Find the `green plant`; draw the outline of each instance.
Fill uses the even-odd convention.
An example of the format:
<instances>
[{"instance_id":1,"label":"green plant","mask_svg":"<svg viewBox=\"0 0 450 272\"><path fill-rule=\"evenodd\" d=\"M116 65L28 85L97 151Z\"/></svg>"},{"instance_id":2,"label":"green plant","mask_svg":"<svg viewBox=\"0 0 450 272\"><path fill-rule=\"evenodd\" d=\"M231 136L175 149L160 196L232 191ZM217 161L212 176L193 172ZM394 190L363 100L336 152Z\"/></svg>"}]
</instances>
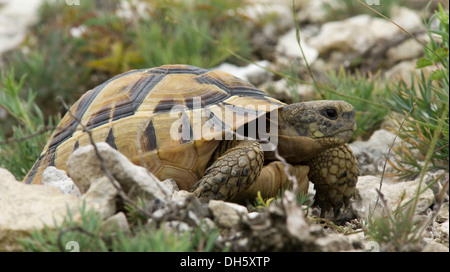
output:
<instances>
[{"instance_id":1,"label":"green plant","mask_svg":"<svg viewBox=\"0 0 450 272\"><path fill-rule=\"evenodd\" d=\"M376 241L380 246L380 251L410 251L419 249L420 236L418 236L423 226L419 219L414 216L415 209L412 205L402 208L400 204L395 211L391 212L390 209L382 196L382 200L384 207L383 212L384 214L380 216L369 217L369 222L365 227L367 236L372 240Z\"/></svg>"},{"instance_id":2,"label":"green plant","mask_svg":"<svg viewBox=\"0 0 450 272\"><path fill-rule=\"evenodd\" d=\"M424 190L423 185L425 173L431 169L443 167L448 169L448 114L449 110L448 89L448 40L449 28L448 23L449 13L439 6L439 10L431 17L427 26L431 42L425 48L432 51L426 53L424 58L418 60L416 68L421 69L419 78L411 77L411 83L410 88L403 80L394 88L393 101L389 104L395 113L393 117L398 125L398 135L404 140L404 144L399 148L394 148L397 154L396 164L392 163L393 167L399 171L398 175L404 178L419 175L419 182L415 196L397 207L394 211L390 211L386 202L380 192L380 198L386 211L383 216L371 218L366 230L368 235L383 246L382 250L408 251L420 249L419 245L424 231L434 220L441 206L448 182L440 192L436 194L433 212L427 220L420 222L415 215L420 195ZM437 18L440 23L438 30L431 30L431 22ZM422 68L433 65L435 69L427 76ZM437 42L431 33L439 34L441 42ZM436 180L425 187L430 187Z\"/></svg>"},{"instance_id":3,"label":"green plant","mask_svg":"<svg viewBox=\"0 0 450 272\"><path fill-rule=\"evenodd\" d=\"M54 97L61 96L68 104L72 104L81 94L113 76L131 69L153 67L162 65L179 63L195 65L206 68L211 68L234 56L226 48L247 57L251 52L249 40L250 31L242 27L246 22L246 18L238 13L243 4L237 0L220 0L214 1L198 0L192 1L156 0L139 1L128 1L130 15L122 16L117 5L105 5L92 1L81 1L79 6L67 5L63 2L45 2L40 9L40 20L31 30L21 49L17 50L8 61L8 65L14 68L17 75L29 75L24 87L33 89L37 94L36 101L44 110L44 115L52 115L62 110Z\"/></svg>"},{"instance_id":4,"label":"green plant","mask_svg":"<svg viewBox=\"0 0 450 272\"><path fill-rule=\"evenodd\" d=\"M29 90L25 98L21 98L21 96L26 76L22 76L19 81L15 81L15 74L13 69L6 73L2 73L0 81L0 107L6 110L9 116L12 117L11 124L11 129L6 131L0 127L0 166L4 167L13 173L17 179L21 180L32 166L34 162L39 155L40 151L45 144L51 130L55 122L55 118L50 118L46 121L42 112L35 102L36 92ZM8 139L7 135L11 135Z\"/></svg>"},{"instance_id":5,"label":"green plant","mask_svg":"<svg viewBox=\"0 0 450 272\"><path fill-rule=\"evenodd\" d=\"M306 205L306 209L308 209L313 206L314 202L314 199L313 199L306 193L301 192L296 194L297 199L297 203L301 206Z\"/></svg>"},{"instance_id":6,"label":"green plant","mask_svg":"<svg viewBox=\"0 0 450 272\"><path fill-rule=\"evenodd\" d=\"M159 229L153 226L143 226L135 227L133 234L122 232L118 232L116 239L112 240L110 251L117 252L175 252L188 251L192 250L192 244L190 241L190 236L188 231L181 234L166 230L163 223Z\"/></svg>"},{"instance_id":7,"label":"green plant","mask_svg":"<svg viewBox=\"0 0 450 272\"><path fill-rule=\"evenodd\" d=\"M121 252L125 251L132 252L171 252L194 251L199 251L206 252L223 249L215 247L215 242L218 236L219 232L216 228L208 228L205 223L201 223L199 227L192 228L192 231L178 232L168 229L168 223L163 223L158 227L151 225L139 225L134 227L131 233L120 231L117 234L111 241L110 251L117 252Z\"/></svg>"},{"instance_id":8,"label":"green plant","mask_svg":"<svg viewBox=\"0 0 450 272\"><path fill-rule=\"evenodd\" d=\"M135 36L137 48L142 54L145 66L152 67L170 63L177 63L188 64L207 68L211 68L230 58L231 54L222 48L227 48L241 55L246 56L250 54L249 31L241 26L245 23L245 18L239 15L238 10L241 6L241 1L228 1L224 0L212 1L196 0L189 3L176 1L158 1L155 9L148 18L143 18L140 24L136 27Z\"/></svg>"},{"instance_id":9,"label":"green plant","mask_svg":"<svg viewBox=\"0 0 450 272\"><path fill-rule=\"evenodd\" d=\"M15 129L13 139L26 138L53 126L49 122L45 125L45 116L53 116L63 110L55 98L59 96L70 105L86 91L115 75L130 69L157 66L170 63L185 63L210 68L231 57L231 53L216 45L219 44L245 55L249 54L248 31L242 29L245 18L241 16L232 16L233 11L236 15L241 1L232 1L220 0L212 2L199 0L188 3L182 1L148 0L145 12L130 4L134 13L132 17L122 17L118 15L116 7L107 8L91 1L82 1L79 6L71 6L61 2L44 2L39 12L40 20L31 30L22 47L14 52L8 59L8 66L15 71L14 76L15 81L20 82L20 88L33 90L33 96L25 97L23 93L16 96L4 95L3 105L9 112L11 117L15 117L7 106L16 104L12 100L25 99L39 105L39 110L30 104L28 110L37 113L20 116L15 121L8 120L8 124L18 121L22 127ZM7 145L3 134L2 158L0 162L20 179L29 170L45 143L46 134L26 141L14 142L9 141ZM35 118L25 122L19 118ZM148 14L140 17L138 11ZM4 133L11 136L11 130ZM23 75L27 75L27 80L23 80Z\"/></svg>"},{"instance_id":10,"label":"green plant","mask_svg":"<svg viewBox=\"0 0 450 272\"><path fill-rule=\"evenodd\" d=\"M260 191L258 191L257 196L254 201L254 204L252 205L252 209L256 210L265 208L269 206L275 198L274 197L270 198L264 199L261 194Z\"/></svg>"},{"instance_id":11,"label":"green plant","mask_svg":"<svg viewBox=\"0 0 450 272\"><path fill-rule=\"evenodd\" d=\"M113 75L134 68L144 68L176 63L187 64L208 68L215 66L231 57L230 53L221 48L226 47L243 55L249 55L250 47L248 42L249 32L241 27L245 20L244 16L239 16L237 11L240 6L240 1L226 1L222 0L212 1L198 0L189 2L157 0L140 3L140 8L136 7L136 3L129 2L131 12L133 13L132 20L111 14L88 18L82 23L88 28L84 35L89 40L85 50L97 55L94 59L87 62L87 66ZM229 13L236 13L235 17ZM143 3L146 8L141 8Z\"/></svg>"},{"instance_id":12,"label":"green plant","mask_svg":"<svg viewBox=\"0 0 450 272\"><path fill-rule=\"evenodd\" d=\"M37 104L41 107L45 116L57 114L61 109L55 98L60 95L67 103L71 103L88 89L92 87L90 77L92 70L84 66L84 62L91 57L90 53L81 50L88 42L82 38L71 35L72 30L83 15L92 7L88 6L88 1L84 1L80 8L76 9L63 3L51 3L44 2L39 11L40 19L36 25L32 27L22 47L12 53L7 65L14 69L17 79L24 75L28 75L27 80L24 84L24 88L33 90L37 94L35 99Z\"/></svg>"},{"instance_id":13,"label":"green plant","mask_svg":"<svg viewBox=\"0 0 450 272\"><path fill-rule=\"evenodd\" d=\"M227 248L218 248L214 245L218 235L218 230L214 228L209 228L205 223L201 223L199 227L193 228L192 232L176 232L167 228L167 223L163 223L158 226L147 224L138 223L129 231L120 230L110 225L106 227L100 215L93 210L87 210L85 205L79 207L80 218L76 219L72 212L68 211L61 224L55 224L54 228L46 225L42 231L34 230L29 237L23 238L19 238L18 241L22 246L24 251L54 252L76 250L87 252L169 252L192 251L202 251L223 250ZM71 248L70 245L77 245Z\"/></svg>"},{"instance_id":14,"label":"green plant","mask_svg":"<svg viewBox=\"0 0 450 272\"><path fill-rule=\"evenodd\" d=\"M141 198L137 198L136 201L136 206L129 203L125 202L124 208L127 214L128 218L128 220L132 226L143 224L148 220L146 219L148 219L146 215L142 213L138 207L145 211L147 210L146 203Z\"/></svg>"},{"instance_id":15,"label":"green plant","mask_svg":"<svg viewBox=\"0 0 450 272\"><path fill-rule=\"evenodd\" d=\"M276 203L277 200L281 198L284 190L279 190L276 196L275 197L267 198L263 198L260 192L258 190L257 196L254 201L254 202L249 208L249 209L254 210L260 210L269 207L272 203ZM313 205L314 201L312 198L305 193L301 192L300 192L296 194L297 202L300 206L306 205L306 210L307 210Z\"/></svg>"},{"instance_id":16,"label":"green plant","mask_svg":"<svg viewBox=\"0 0 450 272\"><path fill-rule=\"evenodd\" d=\"M101 217L93 210L87 210L85 205L82 205L79 209L81 222L75 219L70 209L67 209L67 214L59 225L55 222L53 227L45 225L42 231L35 230L31 232L30 236L25 238L20 238L16 241L22 245L24 251L43 252L50 252L67 251L71 250L68 243L72 241L77 243L77 250L86 251L108 251L109 246L105 239L102 238L110 235L110 233L103 233L102 222Z\"/></svg>"},{"instance_id":17,"label":"green plant","mask_svg":"<svg viewBox=\"0 0 450 272\"><path fill-rule=\"evenodd\" d=\"M432 169L448 169L449 157L449 119L448 115L449 107L449 68L448 64L449 36L449 13L440 6L440 10L429 19L427 26L430 39L428 46L431 50L425 49L425 56L417 61L416 68L420 70L420 78L411 77L411 83L408 84L402 80L392 88L393 98L387 102L394 113L393 118L399 128L398 136L403 140L402 146L392 149L396 152L395 163L391 161L391 165L398 171L398 175L402 177L409 177L416 176L424 166L419 162L424 160L432 144L432 139L437 132L439 136L430 159ZM439 20L439 29L431 29L432 20ZM431 68L431 73L427 74L425 67ZM438 125L442 122L442 126Z\"/></svg>"},{"instance_id":18,"label":"green plant","mask_svg":"<svg viewBox=\"0 0 450 272\"><path fill-rule=\"evenodd\" d=\"M367 9L362 5L356 1L352 0L338 0L331 2L323 2L322 6L326 14L326 21L334 21L343 20L348 18L354 16L362 14L373 14ZM374 9L383 14L389 17L392 7L399 4L400 0L390 1L378 1L364 1Z\"/></svg>"}]
</instances>

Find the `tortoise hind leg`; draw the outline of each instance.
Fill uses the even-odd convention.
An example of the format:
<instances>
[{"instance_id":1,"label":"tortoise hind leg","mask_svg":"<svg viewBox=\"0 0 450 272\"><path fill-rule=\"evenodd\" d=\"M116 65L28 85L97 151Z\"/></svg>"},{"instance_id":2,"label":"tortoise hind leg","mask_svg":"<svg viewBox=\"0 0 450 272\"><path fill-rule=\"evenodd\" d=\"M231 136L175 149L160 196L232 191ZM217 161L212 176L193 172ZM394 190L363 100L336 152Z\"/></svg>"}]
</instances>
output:
<instances>
[{"instance_id":1,"label":"tortoise hind leg","mask_svg":"<svg viewBox=\"0 0 450 272\"><path fill-rule=\"evenodd\" d=\"M203 177L193 186L191 190L197 197L202 198L220 200L231 200L237 193L246 189L256 180L260 173L264 160L264 155L259 143L255 141L236 141L236 144L231 148L225 151L223 155L213 162L211 166L207 168Z\"/></svg>"},{"instance_id":2,"label":"tortoise hind leg","mask_svg":"<svg viewBox=\"0 0 450 272\"><path fill-rule=\"evenodd\" d=\"M257 196L258 192L260 193L262 198L265 199L275 197L281 192L286 189L291 189L293 185L286 172L295 180L292 181L297 182L297 193L301 192L306 194L308 190L309 180L307 175L309 167L305 165L292 165L278 161L274 161L263 167L259 176L255 182L246 189L236 195L231 201L243 204L253 203Z\"/></svg>"},{"instance_id":3,"label":"tortoise hind leg","mask_svg":"<svg viewBox=\"0 0 450 272\"><path fill-rule=\"evenodd\" d=\"M310 170L308 175L316 190L316 195L314 204L319 206L321 209L321 217L324 217L325 213L333 208L335 219L339 215L340 209L343 206L348 207L350 198L354 195L356 189L356 185L358 177L358 168L357 161L348 145L344 145L329 149L319 154L314 158L308 162Z\"/></svg>"}]
</instances>

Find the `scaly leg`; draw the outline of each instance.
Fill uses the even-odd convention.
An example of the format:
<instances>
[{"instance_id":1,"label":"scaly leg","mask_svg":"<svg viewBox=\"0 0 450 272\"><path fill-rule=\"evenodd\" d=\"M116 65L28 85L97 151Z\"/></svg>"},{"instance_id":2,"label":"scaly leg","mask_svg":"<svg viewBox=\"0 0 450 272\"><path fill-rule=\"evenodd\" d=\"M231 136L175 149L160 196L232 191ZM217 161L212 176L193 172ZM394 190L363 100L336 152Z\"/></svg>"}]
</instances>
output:
<instances>
[{"instance_id":1,"label":"scaly leg","mask_svg":"<svg viewBox=\"0 0 450 272\"><path fill-rule=\"evenodd\" d=\"M356 189L356 185L358 177L358 167L357 162L350 148L346 144L341 146L329 149L319 154L313 159L308 162L310 170L308 175L316 190L315 205L321 206L321 216L324 216L326 212L332 209L333 207L335 219L339 215L340 209L343 206L348 207L350 198L354 195Z\"/></svg>"},{"instance_id":2,"label":"scaly leg","mask_svg":"<svg viewBox=\"0 0 450 272\"><path fill-rule=\"evenodd\" d=\"M236 141L235 145L224 152L224 154L215 161L210 167L206 169L204 176L190 189L197 197L201 198L221 200L230 200L238 193L246 189L256 180L260 173L264 160L264 155L259 143L255 141L242 141Z\"/></svg>"}]
</instances>

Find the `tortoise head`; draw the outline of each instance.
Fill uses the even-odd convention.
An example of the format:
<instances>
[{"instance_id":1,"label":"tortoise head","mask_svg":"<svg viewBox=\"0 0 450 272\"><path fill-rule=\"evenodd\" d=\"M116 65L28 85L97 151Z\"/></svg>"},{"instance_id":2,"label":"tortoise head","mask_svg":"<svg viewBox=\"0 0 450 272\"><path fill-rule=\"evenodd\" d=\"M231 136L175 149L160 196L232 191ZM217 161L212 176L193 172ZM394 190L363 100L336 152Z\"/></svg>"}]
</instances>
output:
<instances>
[{"instance_id":1,"label":"tortoise head","mask_svg":"<svg viewBox=\"0 0 450 272\"><path fill-rule=\"evenodd\" d=\"M278 148L280 155L284 157L289 163L299 163L308 160L324 150L347 143L351 138L354 130L356 129L355 110L352 105L344 101L326 100L320 100L318 101L304 102L292 104L282 107L279 111L279 139Z\"/></svg>"}]
</instances>

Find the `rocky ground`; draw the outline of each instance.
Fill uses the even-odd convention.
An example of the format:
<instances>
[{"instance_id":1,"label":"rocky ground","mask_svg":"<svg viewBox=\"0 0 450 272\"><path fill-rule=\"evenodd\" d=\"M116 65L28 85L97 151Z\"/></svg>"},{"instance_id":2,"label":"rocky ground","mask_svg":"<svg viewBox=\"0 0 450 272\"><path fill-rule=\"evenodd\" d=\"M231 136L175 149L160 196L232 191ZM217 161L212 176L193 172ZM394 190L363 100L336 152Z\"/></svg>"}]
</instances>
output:
<instances>
[{"instance_id":1,"label":"rocky ground","mask_svg":"<svg viewBox=\"0 0 450 272\"><path fill-rule=\"evenodd\" d=\"M33 229L61 222L69 207L75 218L79 217L79 206L82 201L100 213L103 218L127 229L129 225L119 206L117 199L123 199L122 192L132 201L143 195L152 215L150 220L157 223L168 222L165 226L180 231L185 231L200 225L200 218L204 218L206 223L221 229L217 243L230 246L232 251L284 251L288 250L323 251L384 250L383 246L369 240L362 231L361 223L385 212L377 192L382 178L381 192L391 210L416 194L419 178L397 181L387 176L393 170L386 160L390 158L389 147L400 142L389 130L379 129L367 141L355 141L350 145L358 160L361 174L357 186L358 192L347 209L336 222L343 224L340 229L316 220L317 209L309 209L306 216L304 207L298 206L292 193L288 192L273 205L260 211L249 212L247 207L221 201L202 203L192 194L178 189L171 179L161 182L143 168L132 164L127 158L105 144L97 144L106 167L116 179L111 181L100 166L101 162L95 154L93 146L79 148L68 160L69 179L65 172L49 167L44 174L44 185L25 185L19 182L5 169L0 168L0 251L18 250L15 238L27 236ZM349 66L358 59L363 59L362 70L371 71L383 61L382 75L389 80L402 77L409 81L410 73L414 71L415 61L423 52L422 47L405 35L395 26L386 20L365 15L360 15L343 20L327 22L321 4L327 0L315 1L295 1L299 11L296 16L304 26L300 30L304 52L313 72L336 70L340 65ZM265 1L259 0L245 11L248 16L256 19L267 13L273 13L278 19L276 24L267 25L254 35L252 42L263 60L244 67L225 63L216 68L229 72L249 81L262 89L272 86L277 97L289 101L293 93L285 91L287 83L285 79L279 79L260 67L276 68L291 63L305 64L296 39L290 1ZM425 174L423 188L438 178L437 183L424 191L417 202L416 217L425 220L432 218L418 247L410 250L433 251L449 251L448 188L439 214L434 215L435 197L449 177L448 171L441 170ZM33 14L33 7L15 8L11 3L0 7L0 54L18 45L25 34L26 28L34 19ZM405 7L395 7L390 14L395 22L420 38L426 39L420 11ZM312 90L309 85L299 85L297 91L300 97L306 98L311 96ZM31 19L14 24L6 18L22 18ZM20 27L12 31L12 25ZM305 79L309 78L305 68Z\"/></svg>"},{"instance_id":2,"label":"rocky ground","mask_svg":"<svg viewBox=\"0 0 450 272\"><path fill-rule=\"evenodd\" d=\"M356 142L352 144L358 159L367 163L362 167L374 172L368 175L360 176L357 186L358 192L352 201L350 206L336 222L345 222L342 227L318 223L315 219L318 211L312 208L305 217L305 208L297 204L295 195L288 191L272 205L267 208L251 212L245 207L237 204L220 201L200 202L193 194L178 188L173 180L160 181L144 168L133 164L120 153L105 143L96 144L102 159L97 158L93 145L77 149L68 159L68 178L66 172L52 167L47 168L43 176L43 185L26 185L16 181L6 169L0 169L0 242L0 251L18 250L19 246L14 240L27 235L35 228L42 229L44 225L60 224L69 208L76 220L80 220L80 205L84 200L87 208L96 210L106 221L111 222L124 229L129 229L129 224L120 207L124 200L135 202L139 196L145 203L150 217L149 222L158 224L165 222L165 227L182 232L200 226L200 218L209 226L220 228L220 235L216 241L222 248L228 245L231 251L287 251L291 250L318 251L383 250L377 243L368 239L361 230L361 221L366 221L371 217L383 214L382 203L376 204L378 196L376 189L380 187L380 175L387 153L382 147L392 135L380 129L368 142ZM408 250L448 251L448 200L427 228L422 242L415 248ZM396 207L402 200L412 198L417 191L418 180L397 182L385 178L381 191L390 207ZM431 208L434 202L433 188L428 188L419 198L416 215L424 220L432 215ZM430 181L441 175L441 181L448 179L448 173L443 172L427 173L425 180ZM109 172L107 175L102 169L102 161Z\"/></svg>"}]
</instances>

